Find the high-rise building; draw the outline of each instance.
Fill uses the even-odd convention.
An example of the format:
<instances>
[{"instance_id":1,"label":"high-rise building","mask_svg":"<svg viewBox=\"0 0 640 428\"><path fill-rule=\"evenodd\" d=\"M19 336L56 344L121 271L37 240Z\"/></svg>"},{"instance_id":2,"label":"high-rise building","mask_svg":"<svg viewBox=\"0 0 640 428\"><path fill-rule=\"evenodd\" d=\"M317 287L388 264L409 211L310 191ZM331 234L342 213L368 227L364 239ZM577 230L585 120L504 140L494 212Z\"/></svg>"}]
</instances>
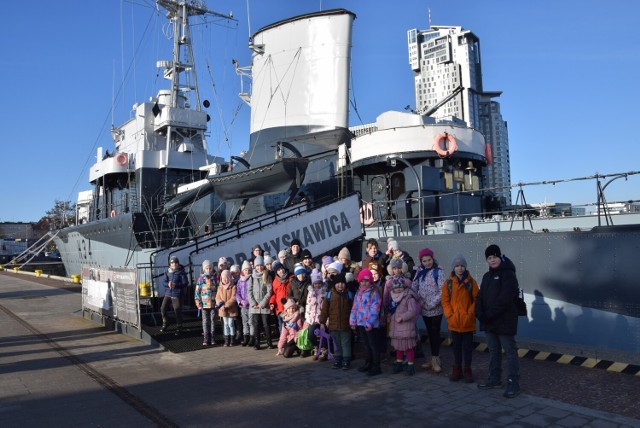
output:
<instances>
[{"instance_id":1,"label":"high-rise building","mask_svg":"<svg viewBox=\"0 0 640 428\"><path fill-rule=\"evenodd\" d=\"M502 198L504 204L511 205L510 172L510 163L508 133L508 129L507 122L503 120L500 109L500 104L492 99L501 95L501 92L484 92L480 98L480 121L478 129L485 137L485 142L490 145L492 162L487 168L487 172L485 175L485 187L490 188L496 188L495 192L496 196Z\"/></svg>"},{"instance_id":2,"label":"high-rise building","mask_svg":"<svg viewBox=\"0 0 640 428\"><path fill-rule=\"evenodd\" d=\"M427 30L408 30L408 44L409 62L414 75L415 113L432 116L439 119L462 120L470 127L478 130L483 133L493 155L493 161L486 170L484 187L508 187L510 183L510 169L507 124L502 118L499 104L491 99L500 96L500 92L490 92L484 93L482 81L480 42L476 35L460 26L432 26ZM511 195L510 188L496 191L496 195L507 204L511 204Z\"/></svg>"},{"instance_id":3,"label":"high-rise building","mask_svg":"<svg viewBox=\"0 0 640 428\"><path fill-rule=\"evenodd\" d=\"M445 104L440 106L431 116L437 118L445 118L456 117L465 121L469 127L477 128L479 119L479 95L482 91L482 81L479 39L471 32L461 27L443 26L434 26L428 30L420 31L416 29L408 31L409 62L414 73L416 113L425 114L447 98L452 97ZM458 87L462 87L461 91L457 92Z\"/></svg>"}]
</instances>

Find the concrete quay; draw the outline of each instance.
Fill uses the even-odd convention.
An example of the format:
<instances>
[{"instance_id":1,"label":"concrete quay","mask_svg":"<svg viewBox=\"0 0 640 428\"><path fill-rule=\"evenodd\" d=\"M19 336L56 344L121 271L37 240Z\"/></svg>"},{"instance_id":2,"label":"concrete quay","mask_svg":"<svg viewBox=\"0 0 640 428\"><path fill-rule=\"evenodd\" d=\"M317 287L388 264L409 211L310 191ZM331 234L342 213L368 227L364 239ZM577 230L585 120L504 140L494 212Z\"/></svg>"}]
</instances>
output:
<instances>
[{"instance_id":1,"label":"concrete quay","mask_svg":"<svg viewBox=\"0 0 640 428\"><path fill-rule=\"evenodd\" d=\"M441 354L445 371L438 375L420 370L412 377L391 374L391 361L385 362L381 376L367 377L355 370L363 361L356 360L351 371L333 370L329 362L315 362L310 359L275 357L275 350L255 350L238 346L230 348L214 347L192 352L174 354L98 326L80 316L81 294L64 289L69 283L53 288L28 277L0 272L0 427L74 426L145 427L149 426L322 427L341 425L352 427L452 426L461 427L640 427L640 410L637 405L640 377L549 362L522 359L522 394L514 399L503 398L501 389L480 392L474 384L450 383L446 373L451 364L451 349L444 346ZM479 380L486 375L488 355L482 352L474 352L475 375Z\"/></svg>"}]
</instances>

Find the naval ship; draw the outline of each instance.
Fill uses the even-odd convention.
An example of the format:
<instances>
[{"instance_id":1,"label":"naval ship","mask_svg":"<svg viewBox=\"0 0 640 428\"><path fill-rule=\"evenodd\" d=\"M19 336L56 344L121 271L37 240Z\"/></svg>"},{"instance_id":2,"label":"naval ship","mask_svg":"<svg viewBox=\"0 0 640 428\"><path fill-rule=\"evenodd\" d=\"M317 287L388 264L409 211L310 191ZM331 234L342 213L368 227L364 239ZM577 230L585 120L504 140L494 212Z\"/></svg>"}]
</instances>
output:
<instances>
[{"instance_id":1,"label":"naval ship","mask_svg":"<svg viewBox=\"0 0 640 428\"><path fill-rule=\"evenodd\" d=\"M588 217L587 223L575 216L546 216L529 206L505 207L496 197L496 189L486 188L485 178L491 152L481 133L455 120L434 119L428 114L387 111L368 126L349 129L348 123L352 25L356 14L340 8L293 17L262 27L250 37L251 63L247 66L235 64L236 73L246 85L239 95L251 107L249 151L226 160L208 153L206 139L208 102L199 99L188 21L194 15L233 19L209 10L201 3L157 0L174 27L173 59L158 62L170 86L136 108L135 117L112 131L115 148L110 154L99 151L89 179L94 188L79 195L79 224L56 232L55 241L69 275L79 274L88 285L117 271L122 274L113 283L130 286L130 293L159 296L156 280L174 254L185 264L192 279L197 277L203 259L216 260L222 256L240 265L256 243L273 255L297 239L317 257L348 244L356 261L364 239L376 237L382 245L392 237L412 256L428 245L444 267L457 252L467 255L470 269L478 279L485 270L483 248L496 242L515 263L530 313L521 323L521 337L557 348L570 344L585 354L602 356L611 350L638 356L640 339L628 333L640 328L640 313L631 273L622 268L638 250L638 218L621 227L598 197L598 215ZM87 306L109 316L117 316L104 306L112 287L102 286L98 292L87 292ZM456 88L436 109L461 92ZM135 317L120 316L126 322L135 324Z\"/></svg>"}]
</instances>

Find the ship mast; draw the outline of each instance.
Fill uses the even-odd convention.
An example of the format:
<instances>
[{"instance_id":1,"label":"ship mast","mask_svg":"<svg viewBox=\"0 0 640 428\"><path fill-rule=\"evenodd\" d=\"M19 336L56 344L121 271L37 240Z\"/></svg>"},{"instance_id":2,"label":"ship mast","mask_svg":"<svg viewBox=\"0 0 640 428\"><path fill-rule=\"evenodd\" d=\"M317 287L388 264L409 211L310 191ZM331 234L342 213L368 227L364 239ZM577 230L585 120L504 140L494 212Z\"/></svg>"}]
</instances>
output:
<instances>
[{"instance_id":1,"label":"ship mast","mask_svg":"<svg viewBox=\"0 0 640 428\"><path fill-rule=\"evenodd\" d=\"M173 50L173 61L160 61L159 66L165 67L164 77L171 80L171 107L179 107L178 100L179 94L194 91L195 101L197 112L201 109L193 51L189 23L189 16L210 15L226 19L233 19L232 15L226 15L207 9L204 2L197 0L180 1L174 0L157 0L157 4L161 6L167 10L167 16L173 24L174 45ZM183 72L189 72L182 83L180 77ZM181 53L184 45L184 55Z\"/></svg>"}]
</instances>

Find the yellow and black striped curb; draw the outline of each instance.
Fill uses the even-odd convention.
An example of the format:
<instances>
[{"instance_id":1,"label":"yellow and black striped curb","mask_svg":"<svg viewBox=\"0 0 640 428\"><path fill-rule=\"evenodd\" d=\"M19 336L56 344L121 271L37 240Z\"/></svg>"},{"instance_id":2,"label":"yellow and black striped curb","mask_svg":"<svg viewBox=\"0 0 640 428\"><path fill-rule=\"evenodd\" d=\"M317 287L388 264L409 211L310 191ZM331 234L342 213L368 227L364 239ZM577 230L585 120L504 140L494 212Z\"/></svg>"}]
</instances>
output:
<instances>
[{"instance_id":1,"label":"yellow and black striped curb","mask_svg":"<svg viewBox=\"0 0 640 428\"><path fill-rule=\"evenodd\" d=\"M573 355L531 350L527 349L518 349L518 353L519 357L533 360L554 362L562 364L591 368L603 369L612 372L628 374L640 377L640 365L631 364L578 356ZM476 351L483 352L488 352L488 347L486 343L474 343ZM451 343L449 339L443 341L447 346Z\"/></svg>"}]
</instances>

